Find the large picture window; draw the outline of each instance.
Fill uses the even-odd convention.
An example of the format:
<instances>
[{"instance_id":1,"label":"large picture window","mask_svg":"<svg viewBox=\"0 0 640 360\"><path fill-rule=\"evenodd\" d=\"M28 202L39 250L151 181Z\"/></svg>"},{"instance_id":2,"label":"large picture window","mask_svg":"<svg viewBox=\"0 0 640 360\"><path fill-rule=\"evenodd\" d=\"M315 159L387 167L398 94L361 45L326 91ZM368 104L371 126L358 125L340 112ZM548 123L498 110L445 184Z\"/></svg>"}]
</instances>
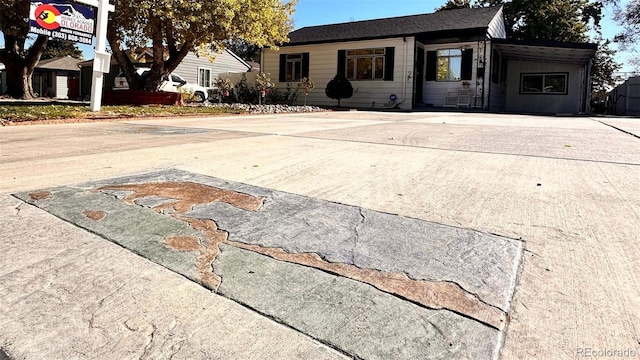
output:
<instances>
[{"instance_id":1,"label":"large picture window","mask_svg":"<svg viewBox=\"0 0 640 360\"><path fill-rule=\"evenodd\" d=\"M198 71L198 85L204 87L208 88L211 87L211 69L207 68L199 68Z\"/></svg>"},{"instance_id":2,"label":"large picture window","mask_svg":"<svg viewBox=\"0 0 640 360\"><path fill-rule=\"evenodd\" d=\"M369 49L347 50L346 53L346 71L345 76L350 80L384 80L385 62L385 48L378 48L376 49Z\"/></svg>"},{"instance_id":3,"label":"large picture window","mask_svg":"<svg viewBox=\"0 0 640 360\"><path fill-rule=\"evenodd\" d=\"M568 73L530 74L523 73L521 76L520 94L545 94L566 95L568 92Z\"/></svg>"},{"instance_id":4,"label":"large picture window","mask_svg":"<svg viewBox=\"0 0 640 360\"><path fill-rule=\"evenodd\" d=\"M437 81L458 81L461 79L462 65L462 50L458 49L437 50Z\"/></svg>"}]
</instances>

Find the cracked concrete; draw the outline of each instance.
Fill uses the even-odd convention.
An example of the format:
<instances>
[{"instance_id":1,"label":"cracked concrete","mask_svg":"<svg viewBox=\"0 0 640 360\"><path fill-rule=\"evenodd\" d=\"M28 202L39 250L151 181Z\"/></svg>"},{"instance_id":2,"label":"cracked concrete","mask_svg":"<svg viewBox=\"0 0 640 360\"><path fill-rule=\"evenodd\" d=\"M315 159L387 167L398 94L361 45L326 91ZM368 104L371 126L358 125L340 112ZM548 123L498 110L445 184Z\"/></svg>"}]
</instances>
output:
<instances>
[{"instance_id":1,"label":"cracked concrete","mask_svg":"<svg viewBox=\"0 0 640 360\"><path fill-rule=\"evenodd\" d=\"M640 257L640 197L640 141L601 122L639 135L637 119L526 116L510 114L340 112L336 113L200 119L175 118L45 126L1 127L0 132L0 193L6 194L93 181L88 189L113 183L108 178L129 176L129 183L167 181L157 172L152 181L147 173L173 168L254 185L243 193L258 195L267 188L422 220L525 239L526 251L500 354L501 359L574 359L578 348L640 350L636 341L640 336L640 280L636 274ZM34 288L54 289L57 280L81 271L67 291L78 296L85 286L99 292L106 286L99 283L85 284L101 266L85 268L84 258L76 254L78 246L59 234L65 223L29 222L11 216L30 214L32 206L14 202L0 218L0 247L6 262L0 261L0 278L22 266L44 274ZM44 297L28 296L17 305L7 306L3 291L1 311L0 344L12 358L21 358L21 349L29 349L32 358L129 358L141 354L140 344L115 317L95 322L111 334L110 342L120 345L112 354L98 347L75 346L80 352L68 355L74 344L91 343L94 334L73 329L85 329L90 316L82 318L84 327L68 329L55 322L15 323L47 302ZM210 317L207 324L189 333L205 329L211 338L222 327L226 331L201 347L190 341L183 348L197 348L194 358L300 358L300 353L268 353L274 347L270 332L255 323L231 322L233 326L220 325ZM121 268L142 284L131 284L121 291L141 290L146 298L134 293L139 302L108 304L112 313L143 314L159 318L176 310L168 306L151 315L149 307L161 299L182 310L188 293L202 291L202 287L176 287L174 282L139 280L138 273L157 266L150 262L131 262L128 256L107 256L109 263L119 266L101 275L109 279ZM131 125L213 130L217 133L155 135L147 131L129 132ZM44 315L66 319L67 314L75 314L75 303L51 303ZM215 347L219 343L236 350L244 338L233 339L239 333L268 346L252 346L253 351L238 353ZM68 258L70 266L54 269L45 259ZM197 176L184 173L172 180L200 182ZM77 238L96 238L86 232L78 231ZM26 227L16 233L14 221ZM38 242L24 240L41 233ZM27 339L9 344L14 338Z\"/></svg>"}]
</instances>

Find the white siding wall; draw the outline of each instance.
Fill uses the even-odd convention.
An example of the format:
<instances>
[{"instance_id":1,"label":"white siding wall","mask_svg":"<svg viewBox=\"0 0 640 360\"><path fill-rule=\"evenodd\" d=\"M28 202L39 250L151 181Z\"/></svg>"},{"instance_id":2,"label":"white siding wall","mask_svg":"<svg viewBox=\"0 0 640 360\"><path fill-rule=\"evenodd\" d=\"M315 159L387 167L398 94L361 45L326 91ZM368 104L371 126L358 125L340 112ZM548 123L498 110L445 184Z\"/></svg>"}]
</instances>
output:
<instances>
[{"instance_id":1,"label":"white siding wall","mask_svg":"<svg viewBox=\"0 0 640 360\"><path fill-rule=\"evenodd\" d=\"M405 42L402 38L345 42L338 43L292 46L281 47L279 51L264 49L262 71L270 74L270 78L276 82L276 87L280 89L286 88L286 83L277 82L279 78L279 54L309 52L309 77L315 82L315 89L311 91L307 99L307 104L331 106L337 105L337 100L330 99L325 94L326 85L336 75L338 50L395 47L394 73L393 81L374 80L364 81L350 81L355 91L350 99L341 99L341 105L351 107L370 108L375 101L375 108L382 108L384 104L388 103L390 94L395 94L400 102L405 95L405 100L400 108L411 109L413 101L413 79L407 79L407 72L413 72L414 46L414 37L407 37ZM304 95L298 97L299 104L303 102ZM405 70L405 45L407 61Z\"/></svg>"},{"instance_id":2,"label":"white siding wall","mask_svg":"<svg viewBox=\"0 0 640 360\"><path fill-rule=\"evenodd\" d=\"M68 97L68 81L67 76L55 76L55 97L59 99L67 99Z\"/></svg>"},{"instance_id":3,"label":"white siding wall","mask_svg":"<svg viewBox=\"0 0 640 360\"><path fill-rule=\"evenodd\" d=\"M473 48L472 80L467 80L470 84L470 89L478 96L482 97L483 86L489 81L490 65L490 42L485 43L471 42L464 42L462 43L434 44L424 45L425 53L425 57L427 51L434 51L446 49L450 49ZM428 106L439 107L443 107L448 89L461 89L463 80L459 81L425 81L423 87L423 102ZM485 63L485 75L481 82L477 77L477 66L478 55L482 58L486 56ZM484 93L485 100L483 104L487 104L488 96L488 86ZM486 54L482 47L486 46Z\"/></svg>"},{"instance_id":4,"label":"white siding wall","mask_svg":"<svg viewBox=\"0 0 640 360\"><path fill-rule=\"evenodd\" d=\"M496 15L496 16L489 25L488 29L488 33L491 38L495 38L506 39L506 30L505 26L503 13L503 9L500 9Z\"/></svg>"},{"instance_id":5,"label":"white siding wall","mask_svg":"<svg viewBox=\"0 0 640 360\"><path fill-rule=\"evenodd\" d=\"M569 113L573 114L581 112L581 102L584 90L582 86L584 74L581 65L575 65L556 63L548 63L517 61L509 61L508 71L507 94L507 102L506 109L508 112L529 113ZM520 75L523 73L556 73L559 72L568 72L568 94L564 95L537 94L520 94Z\"/></svg>"},{"instance_id":6,"label":"white siding wall","mask_svg":"<svg viewBox=\"0 0 640 360\"><path fill-rule=\"evenodd\" d=\"M216 54L213 62L206 56L199 56L193 53L189 53L177 67L174 72L182 77L189 82L194 84L198 84L198 68L204 68L211 69L211 77L212 83L219 73L236 72L246 72L250 69L242 62L225 50L221 54Z\"/></svg>"}]
</instances>

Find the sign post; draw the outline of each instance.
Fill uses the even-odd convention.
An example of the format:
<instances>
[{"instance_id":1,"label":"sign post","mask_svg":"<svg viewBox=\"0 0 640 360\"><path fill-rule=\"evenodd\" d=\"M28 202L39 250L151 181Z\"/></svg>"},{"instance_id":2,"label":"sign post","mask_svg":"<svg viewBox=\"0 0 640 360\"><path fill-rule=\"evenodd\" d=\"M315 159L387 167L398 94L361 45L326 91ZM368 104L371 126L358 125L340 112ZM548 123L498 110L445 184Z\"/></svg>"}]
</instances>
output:
<instances>
[{"instance_id":1,"label":"sign post","mask_svg":"<svg viewBox=\"0 0 640 360\"><path fill-rule=\"evenodd\" d=\"M110 5L108 0L75 0L88 5L94 6L98 8L97 16L96 37L95 53L93 66L92 83L90 110L95 112L100 110L102 99L102 89L104 81L104 73L108 73L110 69L110 54L106 53L106 41L107 31L108 13L115 11L114 5Z\"/></svg>"}]
</instances>

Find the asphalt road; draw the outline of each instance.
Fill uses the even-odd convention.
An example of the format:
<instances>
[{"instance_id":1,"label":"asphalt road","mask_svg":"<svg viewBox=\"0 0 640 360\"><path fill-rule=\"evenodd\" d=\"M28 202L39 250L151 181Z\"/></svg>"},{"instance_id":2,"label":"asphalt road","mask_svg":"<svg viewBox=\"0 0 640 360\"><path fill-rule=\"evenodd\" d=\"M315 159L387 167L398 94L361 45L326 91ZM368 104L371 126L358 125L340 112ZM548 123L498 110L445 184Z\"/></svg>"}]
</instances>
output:
<instances>
[{"instance_id":1,"label":"asphalt road","mask_svg":"<svg viewBox=\"0 0 640 360\"><path fill-rule=\"evenodd\" d=\"M560 358L615 353L640 355L640 150L640 119L541 117L490 114L341 112L294 115L140 120L79 124L0 127L0 252L0 309L0 346L11 358L66 357L155 357L171 353L183 358L210 357L235 358L337 358L345 356L382 357L387 354L365 346L349 348L348 335L374 328L369 320L360 322L333 344L324 329L309 318L291 319L274 303L241 291L250 280L239 265L248 255L230 245L221 245L222 255L212 264L224 278L217 296L176 270L112 242L108 235L86 230L52 210L31 206L11 195L64 187L89 191L78 184L105 183L105 179L180 171L249 185L277 194L282 193L415 220L523 243L522 263L518 266L513 297L505 308L509 322L499 335L482 335L497 342L498 356L503 359ZM275 282L295 272L343 295L359 286L339 274L324 275L259 257L252 262L260 265L259 273ZM373 301L381 315L386 308L401 312L379 321L391 323L409 312L414 319L425 316L377 293L362 296ZM394 248L382 247L375 264L397 255ZM461 344L474 344L475 329ZM326 311L317 313L316 318L331 317ZM462 354L471 359L476 347ZM228 273L235 282L223 282Z\"/></svg>"}]
</instances>

